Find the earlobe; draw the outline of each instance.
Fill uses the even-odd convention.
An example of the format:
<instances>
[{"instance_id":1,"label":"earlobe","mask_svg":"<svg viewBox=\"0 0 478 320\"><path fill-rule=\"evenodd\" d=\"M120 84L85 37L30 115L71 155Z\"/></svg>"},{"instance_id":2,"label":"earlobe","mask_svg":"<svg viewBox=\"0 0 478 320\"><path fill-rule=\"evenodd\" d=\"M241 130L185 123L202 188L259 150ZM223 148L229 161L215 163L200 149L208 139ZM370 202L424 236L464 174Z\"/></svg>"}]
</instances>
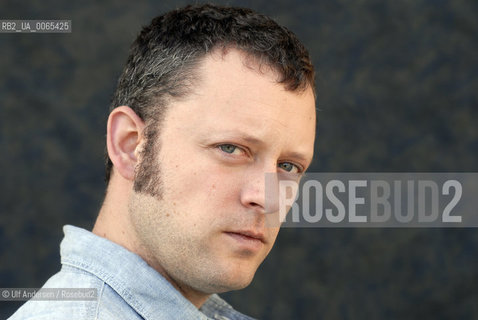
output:
<instances>
[{"instance_id":1,"label":"earlobe","mask_svg":"<svg viewBox=\"0 0 478 320\"><path fill-rule=\"evenodd\" d=\"M134 178L134 173L138 158L138 153L141 147L143 140L143 135L144 123L132 109L126 106L121 106L114 109L109 115L107 127L107 146L108 154L114 166L116 172L120 174L124 178L132 181Z\"/></svg>"}]
</instances>

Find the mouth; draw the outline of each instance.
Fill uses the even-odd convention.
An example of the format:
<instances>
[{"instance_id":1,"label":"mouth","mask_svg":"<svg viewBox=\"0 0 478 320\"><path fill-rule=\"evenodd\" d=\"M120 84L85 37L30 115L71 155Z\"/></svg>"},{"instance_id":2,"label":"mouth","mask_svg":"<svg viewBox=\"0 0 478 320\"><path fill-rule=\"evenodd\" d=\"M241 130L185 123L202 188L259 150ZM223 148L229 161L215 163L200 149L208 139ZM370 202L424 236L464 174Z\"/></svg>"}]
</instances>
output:
<instances>
[{"instance_id":1,"label":"mouth","mask_svg":"<svg viewBox=\"0 0 478 320\"><path fill-rule=\"evenodd\" d=\"M251 251L255 251L260 249L265 243L266 245L266 240L264 234L259 232L249 231L251 230L240 230L238 231L229 231L223 232L227 235L234 240L236 244L243 248Z\"/></svg>"}]
</instances>

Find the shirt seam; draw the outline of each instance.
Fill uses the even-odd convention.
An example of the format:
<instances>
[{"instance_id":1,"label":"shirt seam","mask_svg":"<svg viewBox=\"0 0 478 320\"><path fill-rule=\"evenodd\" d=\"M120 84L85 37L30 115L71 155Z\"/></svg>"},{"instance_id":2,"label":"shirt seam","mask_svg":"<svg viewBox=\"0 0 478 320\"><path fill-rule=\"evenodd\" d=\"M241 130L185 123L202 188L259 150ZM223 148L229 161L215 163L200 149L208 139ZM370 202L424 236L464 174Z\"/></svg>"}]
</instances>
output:
<instances>
[{"instance_id":1,"label":"shirt seam","mask_svg":"<svg viewBox=\"0 0 478 320\"><path fill-rule=\"evenodd\" d=\"M68 265L71 267L79 269L91 274L113 289L129 306L139 314L148 319L151 315L145 309L143 303L137 300L127 287L124 287L121 283L117 281L115 277L108 272L103 270L102 268L97 268L94 266L72 259L65 258L60 261L64 265ZM130 299L128 302L126 298Z\"/></svg>"},{"instance_id":2,"label":"shirt seam","mask_svg":"<svg viewBox=\"0 0 478 320\"><path fill-rule=\"evenodd\" d=\"M98 297L97 306L95 312L95 320L98 320L99 312L102 299L105 286L105 282L103 280Z\"/></svg>"}]
</instances>

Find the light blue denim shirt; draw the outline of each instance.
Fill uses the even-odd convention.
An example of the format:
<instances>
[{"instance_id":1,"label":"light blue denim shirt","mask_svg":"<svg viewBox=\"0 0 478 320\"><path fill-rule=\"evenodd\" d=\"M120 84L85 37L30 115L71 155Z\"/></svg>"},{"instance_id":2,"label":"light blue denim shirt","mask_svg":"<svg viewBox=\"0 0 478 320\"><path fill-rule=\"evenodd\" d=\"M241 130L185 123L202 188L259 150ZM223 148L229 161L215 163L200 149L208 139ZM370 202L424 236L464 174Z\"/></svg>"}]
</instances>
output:
<instances>
[{"instance_id":1,"label":"light blue denim shirt","mask_svg":"<svg viewBox=\"0 0 478 320\"><path fill-rule=\"evenodd\" d=\"M88 301L28 301L13 315L8 319L13 320L25 319L46 320L99 320L144 319L148 320L159 319L253 319L236 311L217 295L212 295L199 310L178 291L162 276L137 255L117 244L83 229L68 225L63 228L65 236L60 246L62 269L45 283L44 288L97 288L97 299Z\"/></svg>"}]
</instances>

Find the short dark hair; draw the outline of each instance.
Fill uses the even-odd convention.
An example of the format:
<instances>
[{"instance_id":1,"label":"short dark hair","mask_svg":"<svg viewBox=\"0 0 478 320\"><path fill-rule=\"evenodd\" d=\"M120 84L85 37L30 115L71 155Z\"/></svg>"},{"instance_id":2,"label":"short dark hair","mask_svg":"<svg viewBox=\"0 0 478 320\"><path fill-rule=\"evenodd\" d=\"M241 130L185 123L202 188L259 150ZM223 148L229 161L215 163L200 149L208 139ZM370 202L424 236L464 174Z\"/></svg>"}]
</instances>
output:
<instances>
[{"instance_id":1,"label":"short dark hair","mask_svg":"<svg viewBox=\"0 0 478 320\"><path fill-rule=\"evenodd\" d=\"M146 144L143 150L143 161L153 160L153 146L159 135L159 126L169 101L183 97L190 93L196 77L195 72L198 64L206 54L219 47L239 49L259 62L272 68L280 77L278 82L283 84L286 89L292 91L304 90L310 87L315 91L314 70L308 52L293 33L270 18L245 8L228 7L207 4L203 5L191 5L167 13L154 18L149 26L144 27L130 48L130 54L117 86L110 109L123 105L129 106L146 124L145 132ZM135 190L154 194L154 175L146 169L135 177ZM112 163L106 152L106 183L110 178Z\"/></svg>"}]
</instances>

